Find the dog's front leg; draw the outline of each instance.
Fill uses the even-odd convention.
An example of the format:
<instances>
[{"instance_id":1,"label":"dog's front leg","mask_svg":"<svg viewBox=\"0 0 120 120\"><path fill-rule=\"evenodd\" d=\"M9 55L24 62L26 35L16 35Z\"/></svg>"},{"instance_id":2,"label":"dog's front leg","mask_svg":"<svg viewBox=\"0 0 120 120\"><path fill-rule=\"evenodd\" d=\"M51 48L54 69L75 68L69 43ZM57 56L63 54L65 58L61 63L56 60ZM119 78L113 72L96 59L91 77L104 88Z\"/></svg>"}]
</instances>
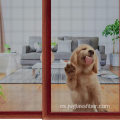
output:
<instances>
[{"instance_id":1,"label":"dog's front leg","mask_svg":"<svg viewBox=\"0 0 120 120\"><path fill-rule=\"evenodd\" d=\"M96 106L97 111L100 112L107 112L107 110L106 109L101 107L102 106L101 97L101 91L100 86L96 86L94 89L94 86L91 90L92 95L91 93L93 100L93 102Z\"/></svg>"},{"instance_id":2,"label":"dog's front leg","mask_svg":"<svg viewBox=\"0 0 120 120\"><path fill-rule=\"evenodd\" d=\"M77 78L76 74L76 70L75 66L74 66L71 64L67 64L65 68L65 70L67 77L67 84L70 89L73 90L75 89L77 85L77 81L76 76Z\"/></svg>"}]
</instances>

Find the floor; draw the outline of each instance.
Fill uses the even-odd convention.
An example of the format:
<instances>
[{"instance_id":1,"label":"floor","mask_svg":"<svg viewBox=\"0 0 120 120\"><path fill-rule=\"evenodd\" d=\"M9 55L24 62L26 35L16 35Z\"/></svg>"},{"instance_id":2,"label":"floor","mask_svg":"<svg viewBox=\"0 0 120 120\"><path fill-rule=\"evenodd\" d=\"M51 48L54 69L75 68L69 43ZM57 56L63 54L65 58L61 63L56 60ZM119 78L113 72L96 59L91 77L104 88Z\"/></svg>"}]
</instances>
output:
<instances>
[{"instance_id":1,"label":"floor","mask_svg":"<svg viewBox=\"0 0 120 120\"><path fill-rule=\"evenodd\" d=\"M5 97L5 99L2 99L0 96L0 111L41 111L42 109L42 87L38 87L42 85L34 84L2 84L3 90Z\"/></svg>"},{"instance_id":2,"label":"floor","mask_svg":"<svg viewBox=\"0 0 120 120\"><path fill-rule=\"evenodd\" d=\"M69 109L69 110L65 108L63 109L61 109L61 105L67 105L65 106L69 105L67 104L72 105L71 98L70 96L68 87L64 84L65 85L52 85L52 111L55 112L59 111L63 112L72 111L72 109ZM110 109L108 109L108 111L113 112L118 112L119 110L119 85L111 85L105 84L107 85L101 85L102 89L102 104L105 105L110 105Z\"/></svg>"},{"instance_id":3,"label":"floor","mask_svg":"<svg viewBox=\"0 0 120 120\"><path fill-rule=\"evenodd\" d=\"M67 86L65 85L67 84L53 84L51 87L52 91L51 89L52 93L52 102L51 100L52 104L52 109L51 107L52 112L60 112L58 111L65 112L72 111L72 109L68 109L64 108L61 109L61 105L66 105L67 107L68 103L70 106L72 103L70 95L70 92ZM110 108L106 109L110 112L118 112L119 110L119 85L117 84L101 84L102 92L102 104L105 105L110 105ZM119 68L117 67L110 67L110 69L114 74L119 75Z\"/></svg>"},{"instance_id":4,"label":"floor","mask_svg":"<svg viewBox=\"0 0 120 120\"><path fill-rule=\"evenodd\" d=\"M0 111L41 111L42 101L42 86L39 84L2 84L4 95L6 96L6 100L0 99L3 102L0 102ZM66 84L53 84L51 85L52 93L52 106L51 110L55 112L65 112L73 110L71 109L65 109L61 108L61 105L65 105L72 104L70 96L68 86L67 88ZM119 110L119 85L111 84L103 84L101 85L102 89L102 103L106 105L110 105L110 107L108 110L108 111L113 112L118 112ZM111 68L111 71L115 73L115 74L119 74L119 72L118 68ZM0 79L2 79L5 75L6 74L0 74Z\"/></svg>"}]
</instances>

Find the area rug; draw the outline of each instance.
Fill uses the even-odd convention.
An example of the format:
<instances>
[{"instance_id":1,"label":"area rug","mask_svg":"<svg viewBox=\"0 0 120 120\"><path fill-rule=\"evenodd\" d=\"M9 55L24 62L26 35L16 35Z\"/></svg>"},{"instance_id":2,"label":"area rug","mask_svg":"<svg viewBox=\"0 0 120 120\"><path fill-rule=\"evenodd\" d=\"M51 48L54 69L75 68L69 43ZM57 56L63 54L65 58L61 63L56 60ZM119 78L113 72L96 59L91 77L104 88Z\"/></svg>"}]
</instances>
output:
<instances>
[{"instance_id":1,"label":"area rug","mask_svg":"<svg viewBox=\"0 0 120 120\"><path fill-rule=\"evenodd\" d=\"M16 71L16 72L11 74L7 76L1 80L0 79L0 83L13 83L11 84L16 83L18 84L19 83L29 83L30 84L41 83L41 79L37 77L38 78L34 78L32 75L32 69L20 69Z\"/></svg>"},{"instance_id":2,"label":"area rug","mask_svg":"<svg viewBox=\"0 0 120 120\"><path fill-rule=\"evenodd\" d=\"M2 83L9 84L7 83L14 84L12 83L17 84L41 84L42 82L42 72L39 71L34 78L32 75L32 69L20 69L18 70L14 73L11 74L5 77L1 80L0 79L0 83ZM62 74L63 75L57 74L52 74L51 76L52 80L51 83L56 84L62 84L66 83L66 77L63 71ZM107 78L106 78L100 75L98 75L99 82L102 84L118 84L119 82L119 78L113 78L115 79ZM107 74L112 75L114 75L112 72L108 71L107 70Z\"/></svg>"}]
</instances>

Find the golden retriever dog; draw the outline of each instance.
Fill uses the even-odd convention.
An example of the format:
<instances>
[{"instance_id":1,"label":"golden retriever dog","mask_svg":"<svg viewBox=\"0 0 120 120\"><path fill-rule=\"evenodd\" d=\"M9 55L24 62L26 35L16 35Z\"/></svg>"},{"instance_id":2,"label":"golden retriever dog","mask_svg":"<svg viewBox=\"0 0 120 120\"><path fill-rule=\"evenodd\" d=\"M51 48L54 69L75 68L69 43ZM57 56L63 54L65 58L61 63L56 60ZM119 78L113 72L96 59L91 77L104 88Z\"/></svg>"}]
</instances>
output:
<instances>
[{"instance_id":1,"label":"golden retriever dog","mask_svg":"<svg viewBox=\"0 0 120 120\"><path fill-rule=\"evenodd\" d=\"M101 103L101 89L100 85L98 81L97 74L97 69L98 63L97 56L94 49L91 46L84 44L82 45L81 45L73 51L72 55L70 59L70 63L66 65L65 70L67 77L67 84L71 91L71 95L73 104L80 105L74 110L77 112L105 112L106 110L100 107Z\"/></svg>"}]
</instances>

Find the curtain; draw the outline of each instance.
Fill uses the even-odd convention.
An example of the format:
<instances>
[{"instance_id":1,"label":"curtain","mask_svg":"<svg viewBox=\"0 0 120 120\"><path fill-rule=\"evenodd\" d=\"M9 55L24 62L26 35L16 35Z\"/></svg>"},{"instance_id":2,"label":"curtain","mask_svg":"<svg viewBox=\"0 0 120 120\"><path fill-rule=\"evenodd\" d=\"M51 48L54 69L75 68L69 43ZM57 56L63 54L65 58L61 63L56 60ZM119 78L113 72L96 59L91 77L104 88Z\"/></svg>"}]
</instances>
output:
<instances>
[{"instance_id":1,"label":"curtain","mask_svg":"<svg viewBox=\"0 0 120 120\"><path fill-rule=\"evenodd\" d=\"M0 1L0 52L4 52L5 51L4 46L5 42L4 31L3 20L2 13L2 9L1 0Z\"/></svg>"}]
</instances>

